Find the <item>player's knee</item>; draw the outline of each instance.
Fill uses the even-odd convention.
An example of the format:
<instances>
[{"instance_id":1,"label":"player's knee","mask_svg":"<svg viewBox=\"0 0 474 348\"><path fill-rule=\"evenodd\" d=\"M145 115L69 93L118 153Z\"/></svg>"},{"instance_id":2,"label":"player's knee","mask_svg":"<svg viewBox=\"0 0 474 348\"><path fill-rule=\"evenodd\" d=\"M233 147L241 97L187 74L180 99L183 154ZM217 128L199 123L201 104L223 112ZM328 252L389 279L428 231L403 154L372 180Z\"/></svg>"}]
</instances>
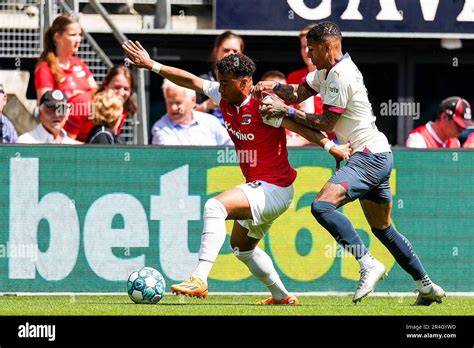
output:
<instances>
[{"instance_id":1,"label":"player's knee","mask_svg":"<svg viewBox=\"0 0 474 348\"><path fill-rule=\"evenodd\" d=\"M319 221L323 219L326 213L333 211L337 208L334 204L327 202L315 200L311 205L311 212L314 217Z\"/></svg>"},{"instance_id":2,"label":"player's knee","mask_svg":"<svg viewBox=\"0 0 474 348\"><path fill-rule=\"evenodd\" d=\"M224 205L218 200L214 198L209 198L205 204L204 209L204 215L203 213L204 218L219 218L226 219L228 214L226 209Z\"/></svg>"},{"instance_id":3,"label":"player's knee","mask_svg":"<svg viewBox=\"0 0 474 348\"><path fill-rule=\"evenodd\" d=\"M233 248L232 246L233 253L236 258L245 263L247 261L252 258L252 256L254 252L254 250L243 251L242 252L238 246L234 246Z\"/></svg>"},{"instance_id":4,"label":"player's knee","mask_svg":"<svg viewBox=\"0 0 474 348\"><path fill-rule=\"evenodd\" d=\"M377 226L371 226L371 229L374 235L379 238L382 237L384 237L390 234L391 234L392 230L393 229L391 224L381 224Z\"/></svg>"}]
</instances>

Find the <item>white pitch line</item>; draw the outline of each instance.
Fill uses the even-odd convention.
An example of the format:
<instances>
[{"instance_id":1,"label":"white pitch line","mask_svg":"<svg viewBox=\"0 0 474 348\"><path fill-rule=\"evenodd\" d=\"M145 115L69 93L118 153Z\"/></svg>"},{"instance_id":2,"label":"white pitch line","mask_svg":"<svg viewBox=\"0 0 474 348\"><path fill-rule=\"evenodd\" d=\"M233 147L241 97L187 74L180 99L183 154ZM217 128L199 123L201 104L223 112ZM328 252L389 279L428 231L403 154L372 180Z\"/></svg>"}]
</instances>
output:
<instances>
[{"instance_id":1,"label":"white pitch line","mask_svg":"<svg viewBox=\"0 0 474 348\"><path fill-rule=\"evenodd\" d=\"M47 292L0 292L0 296L123 296L128 294L125 292ZM354 292L293 292L291 293L297 296L324 297L327 296L338 296L342 297L347 296L352 296ZM210 292L209 296L215 295L218 296L248 296L252 295L263 296L268 295L268 292ZM416 296L416 292L374 292L368 296L381 297L403 297ZM461 297L474 297L474 292L447 292L448 297L452 296ZM168 291L165 295L169 296L174 295Z\"/></svg>"}]
</instances>

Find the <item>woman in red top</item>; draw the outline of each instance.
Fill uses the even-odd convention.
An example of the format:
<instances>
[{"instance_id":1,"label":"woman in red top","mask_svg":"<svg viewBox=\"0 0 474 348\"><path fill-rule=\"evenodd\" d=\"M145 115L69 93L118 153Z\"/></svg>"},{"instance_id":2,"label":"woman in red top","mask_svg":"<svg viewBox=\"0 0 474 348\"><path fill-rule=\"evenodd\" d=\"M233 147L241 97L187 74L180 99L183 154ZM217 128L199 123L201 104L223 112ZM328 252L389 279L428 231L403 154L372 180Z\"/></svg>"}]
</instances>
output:
<instances>
[{"instance_id":1,"label":"woman in red top","mask_svg":"<svg viewBox=\"0 0 474 348\"><path fill-rule=\"evenodd\" d=\"M109 70L101 86L99 87L98 92L109 89L111 89L117 94L123 98L124 102L124 112L118 130L118 134L120 134L122 126L129 115L134 115L137 111L137 104L136 97L133 93L135 87L133 75L129 69L123 65L117 65Z\"/></svg>"},{"instance_id":2,"label":"woman in red top","mask_svg":"<svg viewBox=\"0 0 474 348\"><path fill-rule=\"evenodd\" d=\"M77 20L70 16L63 15L56 18L50 28L46 31L44 39L44 49L39 59L35 74L35 85L38 101L47 90L59 89L65 94L71 104L71 113L64 128L71 138L81 141L85 141L90 131L95 126L90 119L94 92L98 87L90 70L82 60L74 55L78 51L81 40L82 30Z\"/></svg>"}]
</instances>

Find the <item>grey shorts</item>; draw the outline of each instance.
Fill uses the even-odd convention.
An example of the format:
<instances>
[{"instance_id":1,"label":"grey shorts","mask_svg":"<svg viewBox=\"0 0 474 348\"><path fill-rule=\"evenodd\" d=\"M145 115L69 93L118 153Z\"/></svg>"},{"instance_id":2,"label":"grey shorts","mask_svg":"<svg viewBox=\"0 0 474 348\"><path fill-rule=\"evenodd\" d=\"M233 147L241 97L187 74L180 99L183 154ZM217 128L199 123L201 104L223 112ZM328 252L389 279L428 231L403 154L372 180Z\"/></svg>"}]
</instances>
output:
<instances>
[{"instance_id":1,"label":"grey shorts","mask_svg":"<svg viewBox=\"0 0 474 348\"><path fill-rule=\"evenodd\" d=\"M362 152L355 152L348 161L346 165L336 172L329 180L331 183L343 185L347 191L348 196L351 200L360 199L360 200L367 199L379 203L386 203L392 200L389 181L393 163L393 157L392 152L372 153L367 149Z\"/></svg>"}]
</instances>

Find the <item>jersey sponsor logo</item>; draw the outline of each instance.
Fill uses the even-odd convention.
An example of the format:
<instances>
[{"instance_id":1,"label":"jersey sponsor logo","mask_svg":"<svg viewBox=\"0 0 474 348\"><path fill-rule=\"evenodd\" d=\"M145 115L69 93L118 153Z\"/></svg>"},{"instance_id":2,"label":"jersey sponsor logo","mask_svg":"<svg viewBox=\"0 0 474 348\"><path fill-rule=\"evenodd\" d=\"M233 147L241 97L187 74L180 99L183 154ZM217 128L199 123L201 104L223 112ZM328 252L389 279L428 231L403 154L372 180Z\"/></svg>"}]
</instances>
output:
<instances>
[{"instance_id":1,"label":"jersey sponsor logo","mask_svg":"<svg viewBox=\"0 0 474 348\"><path fill-rule=\"evenodd\" d=\"M236 137L238 140L251 141L255 139L255 135L252 133L244 133L237 130L237 131L231 127L230 123L229 123L226 121L224 121L224 125L228 132Z\"/></svg>"},{"instance_id":2,"label":"jersey sponsor logo","mask_svg":"<svg viewBox=\"0 0 474 348\"><path fill-rule=\"evenodd\" d=\"M242 116L242 120L241 124L243 125L247 125L251 123L251 115L249 114L245 114Z\"/></svg>"},{"instance_id":3,"label":"jersey sponsor logo","mask_svg":"<svg viewBox=\"0 0 474 348\"><path fill-rule=\"evenodd\" d=\"M335 82L331 82L330 84L329 82L328 89L329 95L332 97L336 97L339 93L339 88L338 88L336 83Z\"/></svg>"}]
</instances>

